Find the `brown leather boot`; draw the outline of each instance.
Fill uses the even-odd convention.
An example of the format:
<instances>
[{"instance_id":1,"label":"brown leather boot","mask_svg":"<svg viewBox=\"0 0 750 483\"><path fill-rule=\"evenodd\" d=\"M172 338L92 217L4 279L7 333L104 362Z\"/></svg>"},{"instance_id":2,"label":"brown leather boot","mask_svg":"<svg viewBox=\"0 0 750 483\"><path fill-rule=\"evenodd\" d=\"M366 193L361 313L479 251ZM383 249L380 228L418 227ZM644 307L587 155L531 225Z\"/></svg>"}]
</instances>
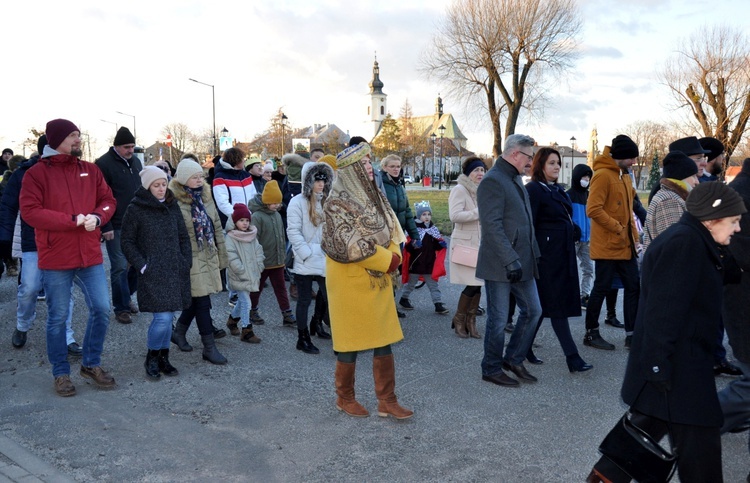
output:
<instances>
[{"instance_id":1,"label":"brown leather boot","mask_svg":"<svg viewBox=\"0 0 750 483\"><path fill-rule=\"evenodd\" d=\"M453 318L452 323L452 328L454 328L457 335L461 338L468 338L469 334L467 331L467 320L468 312L472 299L462 293L460 296L456 313Z\"/></svg>"},{"instance_id":2,"label":"brown leather boot","mask_svg":"<svg viewBox=\"0 0 750 483\"><path fill-rule=\"evenodd\" d=\"M466 320L466 329L471 337L476 339L480 339L482 338L477 329L476 324L476 317L481 297L481 293L477 293L471 300L467 313Z\"/></svg>"},{"instance_id":3,"label":"brown leather boot","mask_svg":"<svg viewBox=\"0 0 750 483\"><path fill-rule=\"evenodd\" d=\"M395 386L395 366L393 354L382 356L373 356L373 373L375 385L375 391L378 401L378 415L382 417L392 416L397 419L407 419L413 416L413 411L404 408L398 404L396 396L394 392Z\"/></svg>"},{"instance_id":4,"label":"brown leather boot","mask_svg":"<svg viewBox=\"0 0 750 483\"><path fill-rule=\"evenodd\" d=\"M240 318L233 318L230 314L229 316L226 325L229 330L231 335L236 336L241 334L241 332L239 328L238 327L238 323L240 320Z\"/></svg>"},{"instance_id":5,"label":"brown leather boot","mask_svg":"<svg viewBox=\"0 0 750 483\"><path fill-rule=\"evenodd\" d=\"M335 376L336 393L338 397L336 403L337 409L353 417L369 417L369 412L360 403L356 401L354 388L356 363L345 363L337 361L336 365Z\"/></svg>"}]
</instances>

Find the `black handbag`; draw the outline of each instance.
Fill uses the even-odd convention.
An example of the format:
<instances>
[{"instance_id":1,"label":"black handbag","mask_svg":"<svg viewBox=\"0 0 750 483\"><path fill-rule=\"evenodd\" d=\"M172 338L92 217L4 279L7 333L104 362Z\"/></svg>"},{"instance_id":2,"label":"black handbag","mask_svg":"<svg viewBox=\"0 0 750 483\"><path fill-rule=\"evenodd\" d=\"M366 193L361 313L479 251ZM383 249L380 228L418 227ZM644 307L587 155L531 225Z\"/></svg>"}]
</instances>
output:
<instances>
[{"instance_id":1,"label":"black handbag","mask_svg":"<svg viewBox=\"0 0 750 483\"><path fill-rule=\"evenodd\" d=\"M599 447L599 451L632 478L638 482L660 483L670 481L676 469L677 457L672 438L671 419L667 399L667 413L668 417L667 426L670 452L661 447L658 442L642 429L635 425L631 419L632 414L629 409L605 438Z\"/></svg>"}]
</instances>

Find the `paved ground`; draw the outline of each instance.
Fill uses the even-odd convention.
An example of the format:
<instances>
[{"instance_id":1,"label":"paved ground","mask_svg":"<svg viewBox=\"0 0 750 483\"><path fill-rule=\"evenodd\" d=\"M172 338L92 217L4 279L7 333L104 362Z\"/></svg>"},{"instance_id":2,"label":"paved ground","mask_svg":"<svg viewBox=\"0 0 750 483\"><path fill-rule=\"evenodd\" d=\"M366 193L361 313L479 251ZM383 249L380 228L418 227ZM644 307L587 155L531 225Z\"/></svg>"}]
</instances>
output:
<instances>
[{"instance_id":1,"label":"paved ground","mask_svg":"<svg viewBox=\"0 0 750 483\"><path fill-rule=\"evenodd\" d=\"M597 445L625 409L618 397L627 352L622 347L624 332L605 326L603 335L617 344L617 351L607 352L580 347L582 356L596 368L584 374L570 374L548 321L539 333L537 353L546 363L530 369L541 382L516 388L501 388L479 380L483 341L458 339L449 329L451 317L434 314L426 288L411 295L415 308L403 322L405 340L394 347L397 365L397 393L402 403L417 413L410 421L398 422L373 416L365 419L349 418L336 410L333 377L335 361L330 342L314 339L322 354L309 356L295 349L296 331L281 327L281 318L270 290L263 293L261 312L268 323L256 329L263 342L252 346L229 336L217 342L230 364L218 368L201 360L198 333L193 326L188 337L197 350L187 354L173 348L171 360L180 371L179 377L155 382L146 380L143 367L148 314L137 314L132 325L110 324L102 364L115 375L119 386L110 392L97 389L77 375L78 361L73 362L76 397L62 399L54 394L44 339L45 304L38 303L39 316L24 349L13 349L9 341L15 325L15 281L4 277L0 281L0 481L266 481L454 481L563 482L582 481L597 458ZM742 482L750 469L746 434L723 437L725 481ZM359 400L373 412L376 408L371 372L371 354L362 354L359 361L356 387ZM223 326L229 311L225 293L214 296L214 320ZM79 299L75 312L76 336L81 340L86 313ZM446 305L455 307L459 289L441 281ZM576 341L582 340L583 318L571 320Z\"/></svg>"}]
</instances>

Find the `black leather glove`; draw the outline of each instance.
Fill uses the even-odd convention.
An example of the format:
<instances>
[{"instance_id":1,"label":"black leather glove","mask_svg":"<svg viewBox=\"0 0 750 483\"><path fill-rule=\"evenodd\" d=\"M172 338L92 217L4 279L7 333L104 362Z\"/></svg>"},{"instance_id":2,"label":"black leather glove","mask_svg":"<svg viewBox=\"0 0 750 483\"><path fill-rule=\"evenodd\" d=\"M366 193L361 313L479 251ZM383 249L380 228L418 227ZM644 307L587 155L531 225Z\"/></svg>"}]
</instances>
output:
<instances>
[{"instance_id":1,"label":"black leather glove","mask_svg":"<svg viewBox=\"0 0 750 483\"><path fill-rule=\"evenodd\" d=\"M12 258L12 241L0 241L0 260L8 260Z\"/></svg>"},{"instance_id":2,"label":"black leather glove","mask_svg":"<svg viewBox=\"0 0 750 483\"><path fill-rule=\"evenodd\" d=\"M671 384L669 380L664 380L662 381L649 381L649 382L654 388L663 393L665 393L671 390Z\"/></svg>"},{"instance_id":3,"label":"black leather glove","mask_svg":"<svg viewBox=\"0 0 750 483\"><path fill-rule=\"evenodd\" d=\"M506 266L506 274L507 278L510 283L515 283L520 281L523 275L521 264L519 260L517 260Z\"/></svg>"}]
</instances>

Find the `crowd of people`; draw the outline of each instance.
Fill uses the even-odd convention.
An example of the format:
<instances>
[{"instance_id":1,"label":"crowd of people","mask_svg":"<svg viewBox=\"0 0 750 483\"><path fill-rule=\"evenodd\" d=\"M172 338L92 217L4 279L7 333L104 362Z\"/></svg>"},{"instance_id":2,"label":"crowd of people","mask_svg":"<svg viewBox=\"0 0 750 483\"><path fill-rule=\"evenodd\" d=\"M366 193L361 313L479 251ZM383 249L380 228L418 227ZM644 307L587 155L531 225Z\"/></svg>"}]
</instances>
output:
<instances>
[{"instance_id":1,"label":"crowd of people","mask_svg":"<svg viewBox=\"0 0 750 483\"><path fill-rule=\"evenodd\" d=\"M449 282L463 287L450 325L460 339L483 339L482 380L507 388L538 381L523 363L542 364L531 348L543 320L549 318L571 374L594 369L581 357L568 321L585 313L585 346L606 351L616 348L598 332L602 305L607 301L606 324L624 328L624 347L630 351L622 392L632 421L657 440L670 433L681 481L721 481L721 433L747 429L750 424L750 333L747 304L750 263L750 158L729 186L718 179L725 161L723 145L713 138L675 140L663 160L663 177L651 193L647 211L640 203L629 169L640 155L636 142L620 134L588 165L575 166L568 191L559 182L561 155L554 147L538 147L533 138L518 133L508 137L496 161L467 156L448 201L453 233L448 241L432 221L432 206L423 200L412 205L405 189L400 156L388 155L375 170L367 140L356 137L335 157L320 149L284 155L278 168L233 146L214 159L214 169L207 174L196 156L186 153L174 168L162 160L144 167L134 153L136 139L127 128L119 128L112 147L94 163L82 162L80 129L71 121L56 118L48 123L34 156L9 164L13 151L2 151L6 170L0 207L0 256L10 276L18 276L17 321L11 345L22 349L35 316L36 300L47 299L46 341L55 392L62 397L75 395L69 358L81 357L80 374L102 388L116 387L115 378L101 367L101 357L111 312L118 323L128 324L139 310L153 314L146 338L144 370L150 380L179 375L169 358L171 344L186 352L194 350L185 337L194 318L201 338L203 359L213 364L227 364L214 341L228 334L212 322L210 296L226 290L232 310L225 325L230 334L249 344L262 343L254 328L265 323L259 309L261 291L271 283L283 325L297 329L296 349L308 354L320 354L311 337L332 340L335 357L336 408L353 417L370 415L353 392L358 353L372 349L374 382L379 416L406 419L413 415L395 396L395 360L391 345L404 338L399 318L414 308L410 298L420 282L427 286L436 314L448 314L438 283L449 266ZM587 477L590 482L629 481L633 476L606 453ZM82 344L77 343L71 325L74 284L82 290L89 315ZM619 287L624 289L624 324L617 319L614 304ZM714 377L720 373L738 377L717 395ZM477 329L483 286L487 301L484 335ZM723 343L725 326L737 363L729 363ZM101 244L105 243L110 264L108 293Z\"/></svg>"}]
</instances>

